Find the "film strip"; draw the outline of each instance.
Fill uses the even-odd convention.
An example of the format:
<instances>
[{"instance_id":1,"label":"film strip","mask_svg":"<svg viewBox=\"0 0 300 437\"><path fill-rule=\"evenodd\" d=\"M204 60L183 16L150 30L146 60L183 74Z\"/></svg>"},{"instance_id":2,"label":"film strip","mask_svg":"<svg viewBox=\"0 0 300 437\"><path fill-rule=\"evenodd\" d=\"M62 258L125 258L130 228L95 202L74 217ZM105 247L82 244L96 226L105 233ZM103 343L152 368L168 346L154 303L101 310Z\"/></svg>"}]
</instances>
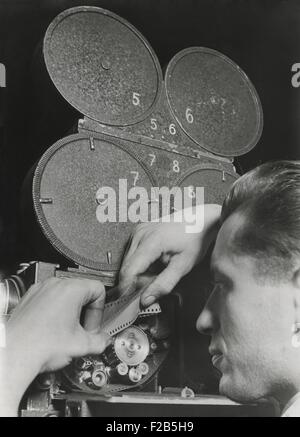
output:
<instances>
[{"instance_id":1,"label":"film strip","mask_svg":"<svg viewBox=\"0 0 300 437\"><path fill-rule=\"evenodd\" d=\"M141 310L140 303L141 290L131 293L122 297L115 301L107 304L105 306L102 325L102 329L108 334L112 336L117 334L134 323L139 316L144 316L156 314L160 313L161 309L158 303L155 303L147 308Z\"/></svg>"}]
</instances>

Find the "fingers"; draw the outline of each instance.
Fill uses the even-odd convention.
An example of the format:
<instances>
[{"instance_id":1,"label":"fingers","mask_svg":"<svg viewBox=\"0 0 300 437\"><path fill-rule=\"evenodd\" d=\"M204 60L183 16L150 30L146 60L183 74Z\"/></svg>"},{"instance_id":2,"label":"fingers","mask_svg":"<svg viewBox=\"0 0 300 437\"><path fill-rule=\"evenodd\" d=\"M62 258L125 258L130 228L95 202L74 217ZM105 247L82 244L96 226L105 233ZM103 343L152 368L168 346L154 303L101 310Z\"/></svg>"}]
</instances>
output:
<instances>
[{"instance_id":1,"label":"fingers","mask_svg":"<svg viewBox=\"0 0 300 437\"><path fill-rule=\"evenodd\" d=\"M82 295L82 301L81 308L85 305L85 311L82 332L84 341L80 347L81 342L79 340L77 344L76 356L80 356L90 354L101 354L112 341L112 338L106 333L101 331L101 324L104 312L106 292L103 283L99 281L89 280L82 280L80 287Z\"/></svg>"},{"instance_id":2,"label":"fingers","mask_svg":"<svg viewBox=\"0 0 300 437\"><path fill-rule=\"evenodd\" d=\"M95 334L87 333L88 337L88 349L87 354L99 354L103 352L111 343L112 345L112 339L109 335L104 332L100 332L102 333Z\"/></svg>"},{"instance_id":3,"label":"fingers","mask_svg":"<svg viewBox=\"0 0 300 437\"><path fill-rule=\"evenodd\" d=\"M103 352L112 342L112 338L106 333L100 331L103 315L105 303L105 299L106 295L104 285L99 281L88 281L91 282L89 289L86 291L85 298L85 302L89 302L86 307L83 326L86 332L87 340L87 354L99 354Z\"/></svg>"},{"instance_id":4,"label":"fingers","mask_svg":"<svg viewBox=\"0 0 300 437\"><path fill-rule=\"evenodd\" d=\"M107 333L103 332L92 333L87 331L80 327L76 333L74 340L70 349L70 356L73 358L84 356L91 354L101 354L111 343L112 345L113 340Z\"/></svg>"},{"instance_id":5,"label":"fingers","mask_svg":"<svg viewBox=\"0 0 300 437\"><path fill-rule=\"evenodd\" d=\"M95 304L98 306L93 306L94 304L90 305L85 309L84 320L83 325L86 330L91 332L100 330L101 322L103 317L104 307L104 301L98 303L96 300Z\"/></svg>"},{"instance_id":6,"label":"fingers","mask_svg":"<svg viewBox=\"0 0 300 437\"><path fill-rule=\"evenodd\" d=\"M99 281L88 281L92 282L86 292L84 296L84 303L88 303L85 309L84 323L83 325L86 330L91 332L95 331L99 331L103 315L105 302L105 298L106 294L104 285Z\"/></svg>"},{"instance_id":7,"label":"fingers","mask_svg":"<svg viewBox=\"0 0 300 437\"><path fill-rule=\"evenodd\" d=\"M95 308L101 308L105 299L105 288L102 282L99 280L81 279L83 280L76 280L76 288L81 292L82 298L82 304L91 306Z\"/></svg>"},{"instance_id":8,"label":"fingers","mask_svg":"<svg viewBox=\"0 0 300 437\"><path fill-rule=\"evenodd\" d=\"M153 273L146 273L148 274L143 274L138 276L136 283L137 289L141 290L143 289L145 290L153 281L157 276L157 274Z\"/></svg>"},{"instance_id":9,"label":"fingers","mask_svg":"<svg viewBox=\"0 0 300 437\"><path fill-rule=\"evenodd\" d=\"M127 257L128 259L136 249L139 243L140 238L138 238L136 232L130 236L130 237L127 243L125 251L123 257L123 261L126 261Z\"/></svg>"},{"instance_id":10,"label":"fingers","mask_svg":"<svg viewBox=\"0 0 300 437\"><path fill-rule=\"evenodd\" d=\"M131 289L134 283L136 283L138 275L145 273L154 262L161 257L162 253L160 242L155 238L147 238L143 243L138 246L131 256L127 257L124 261L120 273L120 277L119 288L122 294L126 293L128 289Z\"/></svg>"},{"instance_id":11,"label":"fingers","mask_svg":"<svg viewBox=\"0 0 300 437\"><path fill-rule=\"evenodd\" d=\"M127 244L125 252L123 256L123 265L124 263L126 264L128 260L132 255L134 253L143 237L140 226L136 226L135 230L130 237Z\"/></svg>"},{"instance_id":12,"label":"fingers","mask_svg":"<svg viewBox=\"0 0 300 437\"><path fill-rule=\"evenodd\" d=\"M156 300L165 295L170 293L181 279L189 272L191 268L191 264L188 256L177 255L173 257L168 265L157 277L149 286L142 295L141 300L142 305L147 306L153 304Z\"/></svg>"},{"instance_id":13,"label":"fingers","mask_svg":"<svg viewBox=\"0 0 300 437\"><path fill-rule=\"evenodd\" d=\"M85 279L72 279L70 280L62 279L59 285L65 289L65 295L71 303L77 307L78 318L80 315L83 307L85 307L84 321L83 325L86 330L91 332L95 331L98 332L100 328L103 315L106 294L104 285L101 281ZM72 296L70 297L71 292ZM63 299L62 293L61 294Z\"/></svg>"}]
</instances>

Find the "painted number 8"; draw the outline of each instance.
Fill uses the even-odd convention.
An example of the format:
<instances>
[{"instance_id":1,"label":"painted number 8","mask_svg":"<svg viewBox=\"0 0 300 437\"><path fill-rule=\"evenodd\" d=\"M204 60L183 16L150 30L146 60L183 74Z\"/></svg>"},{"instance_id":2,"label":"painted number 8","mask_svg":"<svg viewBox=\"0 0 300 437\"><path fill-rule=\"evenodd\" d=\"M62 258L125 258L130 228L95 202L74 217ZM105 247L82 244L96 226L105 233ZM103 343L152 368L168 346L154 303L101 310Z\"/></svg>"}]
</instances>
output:
<instances>
[{"instance_id":1,"label":"painted number 8","mask_svg":"<svg viewBox=\"0 0 300 437\"><path fill-rule=\"evenodd\" d=\"M177 173L180 172L179 162L176 160L174 160L173 163L173 171Z\"/></svg>"}]
</instances>

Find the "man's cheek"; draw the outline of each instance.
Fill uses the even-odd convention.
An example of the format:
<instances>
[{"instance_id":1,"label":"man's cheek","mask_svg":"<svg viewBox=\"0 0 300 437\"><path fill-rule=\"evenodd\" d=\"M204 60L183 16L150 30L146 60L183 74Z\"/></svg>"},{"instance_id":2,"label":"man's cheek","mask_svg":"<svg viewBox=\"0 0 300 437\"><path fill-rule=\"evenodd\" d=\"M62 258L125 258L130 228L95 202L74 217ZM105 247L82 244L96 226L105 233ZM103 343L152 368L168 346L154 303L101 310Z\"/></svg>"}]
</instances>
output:
<instances>
[{"instance_id":1,"label":"man's cheek","mask_svg":"<svg viewBox=\"0 0 300 437\"><path fill-rule=\"evenodd\" d=\"M247 329L247 323L246 314L244 317L242 312L224 311L223 316L221 320L221 331L226 344L229 347L242 348L249 340L249 330L251 331L251 325L250 329Z\"/></svg>"},{"instance_id":2,"label":"man's cheek","mask_svg":"<svg viewBox=\"0 0 300 437\"><path fill-rule=\"evenodd\" d=\"M252 366L252 362L259 352L258 337L262 332L256 332L256 328L251 322L248 325L242 324L231 324L230 326L226 324L223 335L225 346L225 356L228 368L233 370L238 369L243 372L249 372L249 367Z\"/></svg>"}]
</instances>

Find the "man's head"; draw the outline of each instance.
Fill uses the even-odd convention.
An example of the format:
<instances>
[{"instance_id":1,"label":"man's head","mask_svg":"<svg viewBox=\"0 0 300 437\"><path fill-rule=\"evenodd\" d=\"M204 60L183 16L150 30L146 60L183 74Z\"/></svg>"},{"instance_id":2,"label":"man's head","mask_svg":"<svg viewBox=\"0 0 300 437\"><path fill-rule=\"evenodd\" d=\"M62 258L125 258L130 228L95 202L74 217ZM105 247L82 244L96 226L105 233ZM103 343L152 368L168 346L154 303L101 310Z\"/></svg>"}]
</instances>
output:
<instances>
[{"instance_id":1,"label":"man's head","mask_svg":"<svg viewBox=\"0 0 300 437\"><path fill-rule=\"evenodd\" d=\"M295 392L300 390L300 348L295 347L299 339L294 331L295 326L300 326L300 163L284 161L264 164L241 177L234 185L223 204L220 230L213 251L211 265L215 286L207 303L197 322L198 329L212 336L210 351L213 356L213 363L221 371L220 392L238 401L249 401L268 396L273 396L285 403Z\"/></svg>"}]
</instances>

